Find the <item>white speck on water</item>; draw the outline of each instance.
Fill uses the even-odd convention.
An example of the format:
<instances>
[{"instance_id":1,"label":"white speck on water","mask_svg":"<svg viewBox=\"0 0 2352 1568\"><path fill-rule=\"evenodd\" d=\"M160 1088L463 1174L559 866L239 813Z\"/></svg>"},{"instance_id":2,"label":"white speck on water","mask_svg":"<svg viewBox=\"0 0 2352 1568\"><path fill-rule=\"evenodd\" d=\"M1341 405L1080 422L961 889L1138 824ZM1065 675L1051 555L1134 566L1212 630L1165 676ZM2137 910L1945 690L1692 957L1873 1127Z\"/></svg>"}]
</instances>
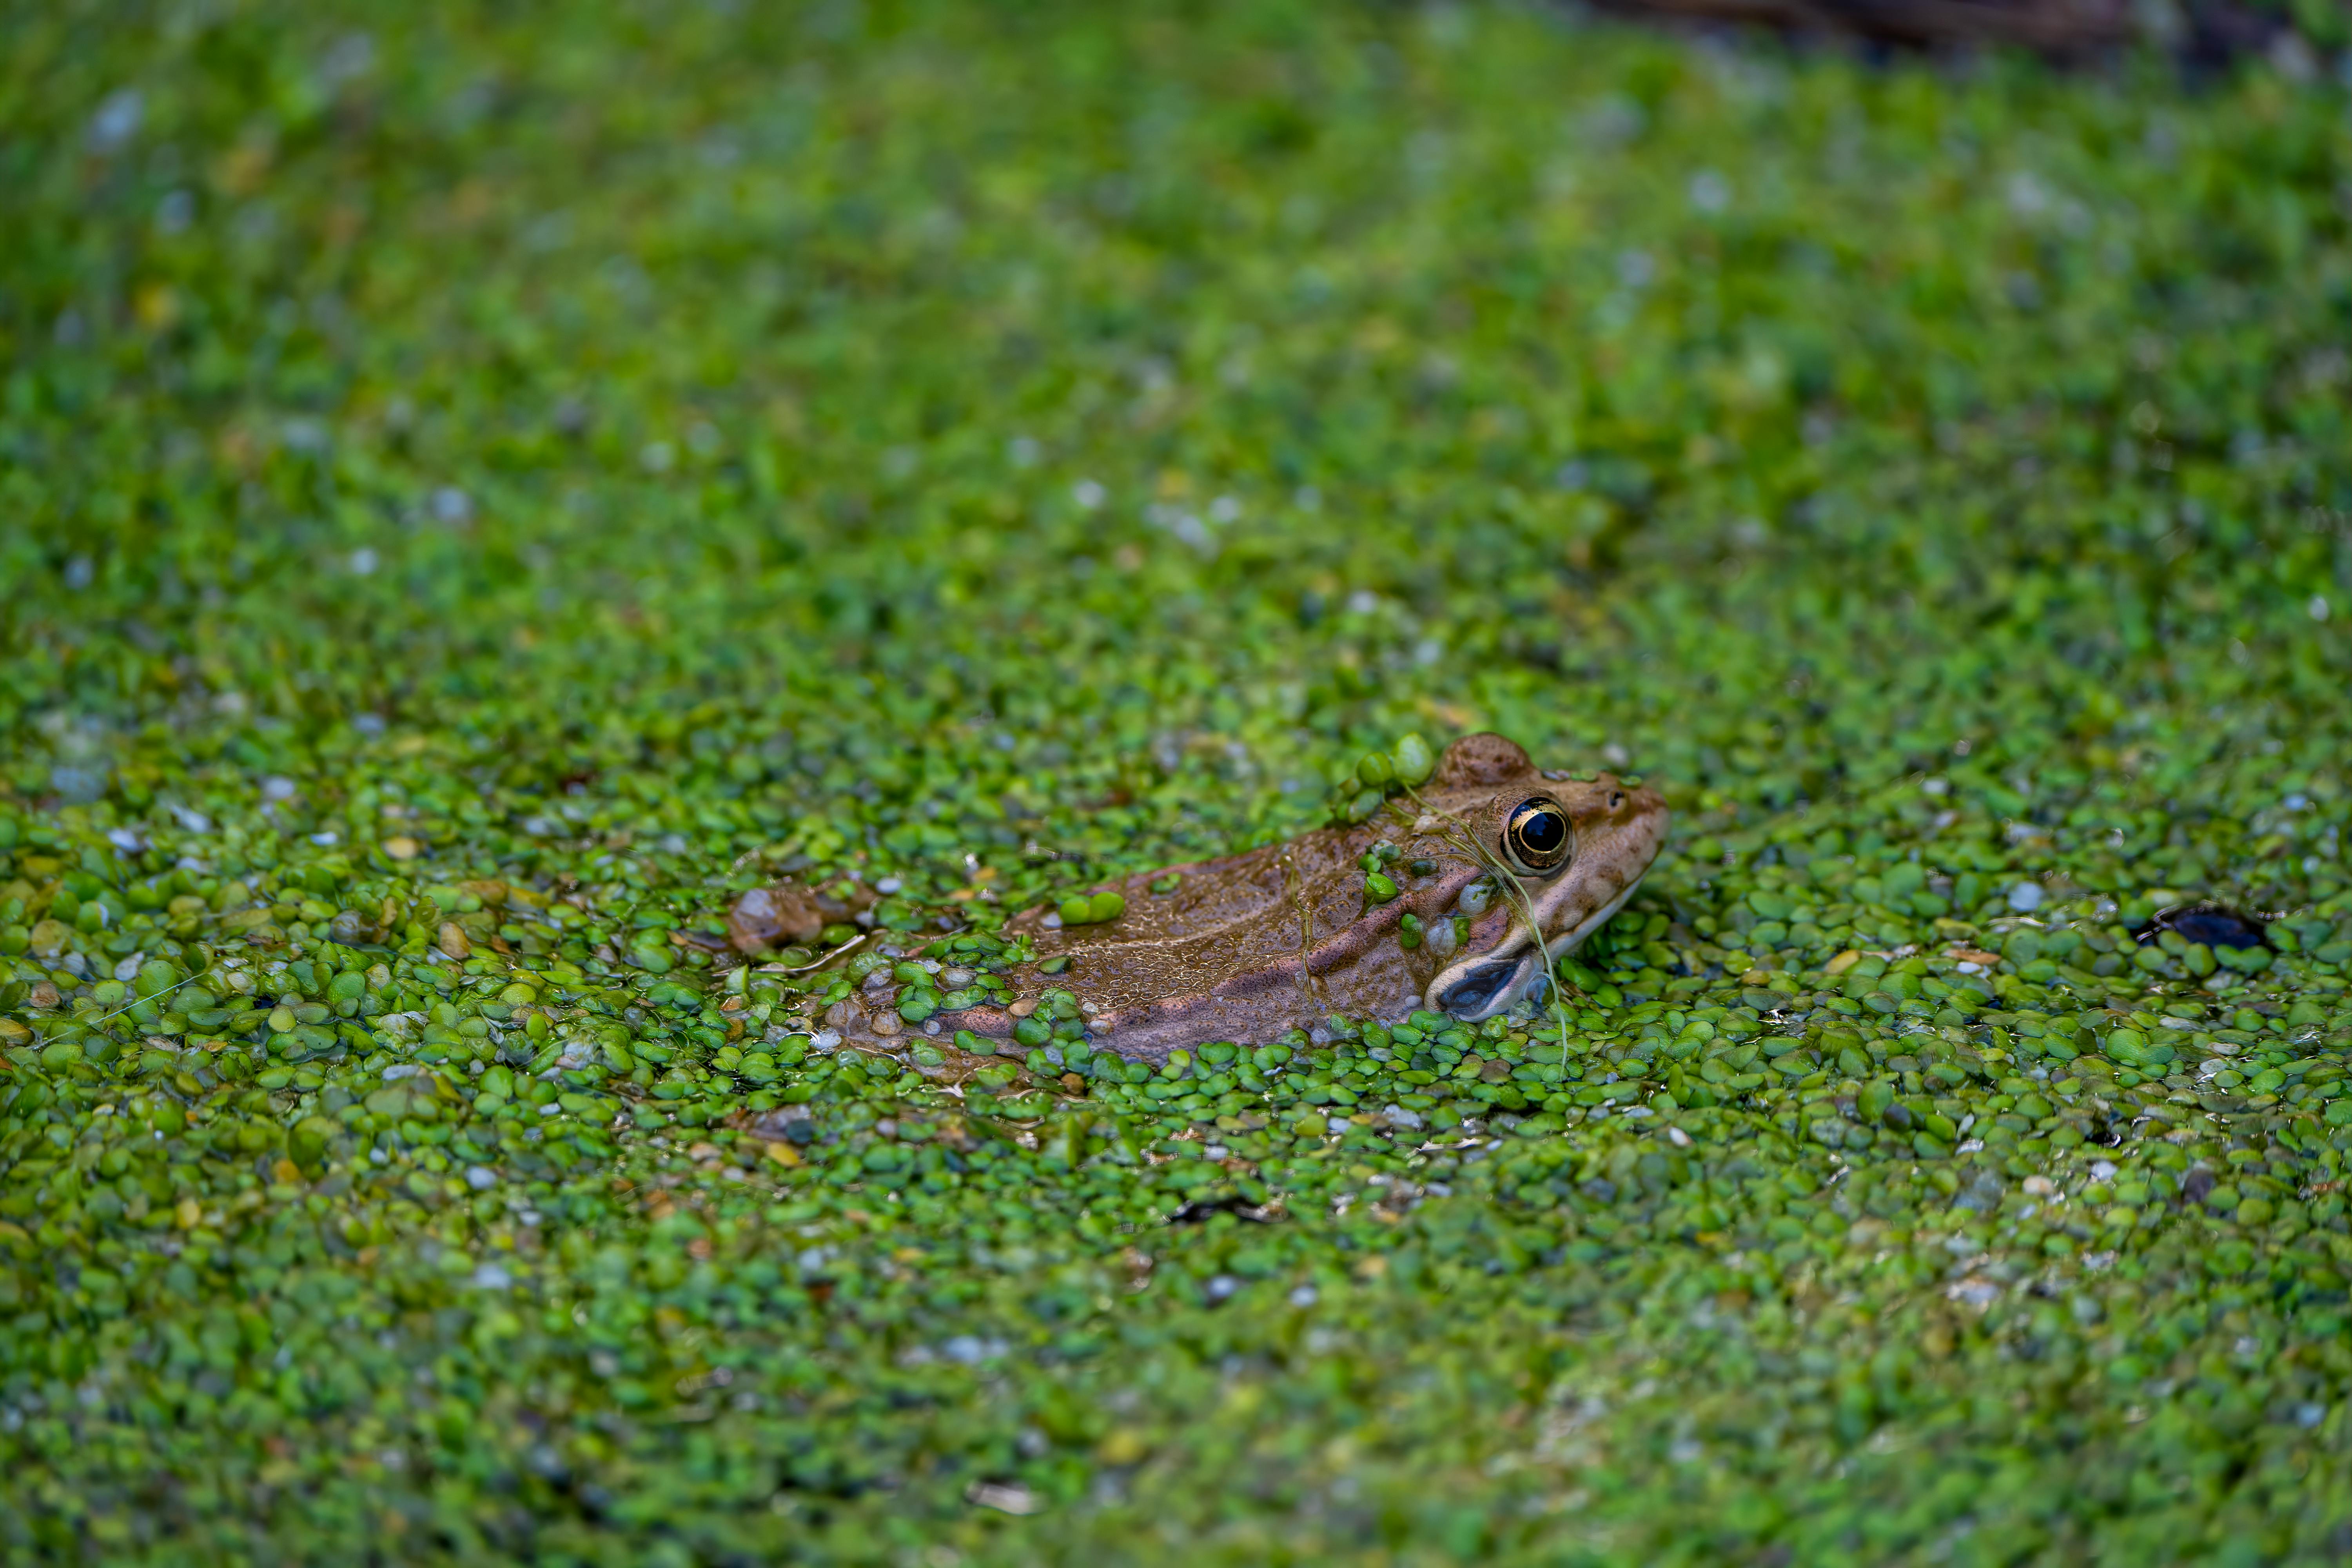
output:
<instances>
[{"instance_id":1,"label":"white speck on water","mask_svg":"<svg viewBox=\"0 0 2352 1568\"><path fill-rule=\"evenodd\" d=\"M1719 173L1712 170L1703 170L1693 175L1688 184L1688 197L1693 206L1705 213L1719 213L1729 205L1731 192L1728 183Z\"/></svg>"},{"instance_id":2,"label":"white speck on water","mask_svg":"<svg viewBox=\"0 0 2352 1568\"><path fill-rule=\"evenodd\" d=\"M136 978L142 961L139 955L134 954L119 962L112 971L113 978L118 981L127 982Z\"/></svg>"},{"instance_id":3,"label":"white speck on water","mask_svg":"<svg viewBox=\"0 0 2352 1568\"><path fill-rule=\"evenodd\" d=\"M465 490L453 486L444 486L436 489L430 499L430 508L435 520L445 526L462 527L472 521L474 509L471 498Z\"/></svg>"},{"instance_id":4,"label":"white speck on water","mask_svg":"<svg viewBox=\"0 0 2352 1568\"><path fill-rule=\"evenodd\" d=\"M488 1166L474 1165L467 1168L466 1177L468 1185L476 1191L485 1191L498 1184L497 1173Z\"/></svg>"},{"instance_id":5,"label":"white speck on water","mask_svg":"<svg viewBox=\"0 0 2352 1568\"><path fill-rule=\"evenodd\" d=\"M184 830L193 834L206 834L212 829L211 819L204 813L175 805L170 808L175 819Z\"/></svg>"},{"instance_id":6,"label":"white speck on water","mask_svg":"<svg viewBox=\"0 0 2352 1568\"><path fill-rule=\"evenodd\" d=\"M1229 524L1238 520L1241 514L1241 505L1237 499L1228 494L1216 497L1210 505L1209 513L1211 521L1221 525Z\"/></svg>"},{"instance_id":7,"label":"white speck on water","mask_svg":"<svg viewBox=\"0 0 2352 1568\"><path fill-rule=\"evenodd\" d=\"M505 1289L512 1285L512 1277L505 1268L495 1262L485 1262L477 1268L471 1278L472 1284L477 1288L488 1289Z\"/></svg>"},{"instance_id":8,"label":"white speck on water","mask_svg":"<svg viewBox=\"0 0 2352 1568\"><path fill-rule=\"evenodd\" d=\"M1648 125L1648 115L1637 100L1622 93L1607 95L1580 116L1579 126L1584 137L1603 149L1620 147L1641 136Z\"/></svg>"},{"instance_id":9,"label":"white speck on water","mask_svg":"<svg viewBox=\"0 0 2352 1568\"><path fill-rule=\"evenodd\" d=\"M810 1039L810 1048L820 1053L831 1053L840 1046L843 1037L838 1030L829 1028L818 1032Z\"/></svg>"},{"instance_id":10,"label":"white speck on water","mask_svg":"<svg viewBox=\"0 0 2352 1568\"><path fill-rule=\"evenodd\" d=\"M383 1068L383 1079L388 1082L423 1075L425 1068L416 1064L397 1064Z\"/></svg>"},{"instance_id":11,"label":"white speck on water","mask_svg":"<svg viewBox=\"0 0 2352 1568\"><path fill-rule=\"evenodd\" d=\"M1083 510L1090 511L1099 509L1108 497L1105 486L1091 479L1081 479L1072 488L1072 498L1076 504Z\"/></svg>"},{"instance_id":12,"label":"white speck on water","mask_svg":"<svg viewBox=\"0 0 2352 1568\"><path fill-rule=\"evenodd\" d=\"M260 794L265 801L274 803L283 802L293 797L297 792L297 786L292 779L280 775L265 776L260 784Z\"/></svg>"},{"instance_id":13,"label":"white speck on water","mask_svg":"<svg viewBox=\"0 0 2352 1568\"><path fill-rule=\"evenodd\" d=\"M173 189L162 198L156 209L155 221L158 231L168 236L184 232L192 223L194 214L194 200L192 193L184 189Z\"/></svg>"},{"instance_id":14,"label":"white speck on water","mask_svg":"<svg viewBox=\"0 0 2352 1568\"><path fill-rule=\"evenodd\" d=\"M1931 796L1941 797L1948 793L1950 786L1948 779L1941 777L1931 777L1923 781L1921 786L1923 792Z\"/></svg>"},{"instance_id":15,"label":"white speck on water","mask_svg":"<svg viewBox=\"0 0 2352 1568\"><path fill-rule=\"evenodd\" d=\"M1212 1303L1220 1303L1234 1295L1241 1287L1241 1281L1229 1275L1220 1274L1210 1279L1203 1287L1204 1294Z\"/></svg>"},{"instance_id":16,"label":"white speck on water","mask_svg":"<svg viewBox=\"0 0 2352 1568\"><path fill-rule=\"evenodd\" d=\"M371 547L362 547L352 553L349 563L351 571L355 574L363 576L373 574L380 563L377 552Z\"/></svg>"},{"instance_id":17,"label":"white speck on water","mask_svg":"<svg viewBox=\"0 0 2352 1568\"><path fill-rule=\"evenodd\" d=\"M1302 1309L1314 1307L1319 1299L1319 1293L1315 1286L1308 1284L1300 1284L1289 1292L1287 1299L1292 1307Z\"/></svg>"},{"instance_id":18,"label":"white speck on water","mask_svg":"<svg viewBox=\"0 0 2352 1568\"><path fill-rule=\"evenodd\" d=\"M1370 615L1379 609L1381 602L1378 595L1368 589L1359 589L1349 595L1346 606L1350 613L1360 615Z\"/></svg>"},{"instance_id":19,"label":"white speck on water","mask_svg":"<svg viewBox=\"0 0 2352 1568\"><path fill-rule=\"evenodd\" d=\"M1058 912L1051 912L1043 917L1040 923L1044 929L1054 930L1062 929L1063 921Z\"/></svg>"},{"instance_id":20,"label":"white speck on water","mask_svg":"<svg viewBox=\"0 0 2352 1568\"><path fill-rule=\"evenodd\" d=\"M143 118L143 97L137 89L124 88L106 97L93 116L89 128L89 142L95 150L103 153L116 151L136 134Z\"/></svg>"},{"instance_id":21,"label":"white speck on water","mask_svg":"<svg viewBox=\"0 0 2352 1568\"><path fill-rule=\"evenodd\" d=\"M362 31L344 34L331 46L320 61L318 73L322 82L331 87L364 74L372 68L374 61L374 47L371 36Z\"/></svg>"},{"instance_id":22,"label":"white speck on water","mask_svg":"<svg viewBox=\"0 0 2352 1568\"><path fill-rule=\"evenodd\" d=\"M326 451L330 444L330 431L324 421L306 416L295 416L284 419L279 426L279 438L288 449L298 452L315 454Z\"/></svg>"},{"instance_id":23,"label":"white speck on water","mask_svg":"<svg viewBox=\"0 0 2352 1568\"><path fill-rule=\"evenodd\" d=\"M674 447L667 441L648 442L642 447L638 456L640 464L647 472L656 474L666 473L675 466L676 453Z\"/></svg>"},{"instance_id":24,"label":"white speck on water","mask_svg":"<svg viewBox=\"0 0 2352 1568\"><path fill-rule=\"evenodd\" d=\"M902 879L894 876L881 878L875 885L876 890L886 896L897 893L902 890L904 885Z\"/></svg>"},{"instance_id":25,"label":"white speck on water","mask_svg":"<svg viewBox=\"0 0 2352 1568\"><path fill-rule=\"evenodd\" d=\"M967 1365L976 1365L1003 1357L1007 1352L1006 1342L967 1334L952 1337L940 1348L946 1360Z\"/></svg>"},{"instance_id":26,"label":"white speck on water","mask_svg":"<svg viewBox=\"0 0 2352 1568\"><path fill-rule=\"evenodd\" d=\"M2326 623L2330 617L2331 606L2328 600L2323 595L2315 595L2308 602L2307 612L2315 622Z\"/></svg>"},{"instance_id":27,"label":"white speck on water","mask_svg":"<svg viewBox=\"0 0 2352 1568\"><path fill-rule=\"evenodd\" d=\"M1947 1288L1947 1298L1978 1309L1989 1307L2000 1294L2000 1288L1990 1279L1972 1277L1957 1282Z\"/></svg>"},{"instance_id":28,"label":"white speck on water","mask_svg":"<svg viewBox=\"0 0 2352 1568\"><path fill-rule=\"evenodd\" d=\"M324 830L310 836L310 842L319 847L331 847L340 842L340 836L335 830Z\"/></svg>"},{"instance_id":29,"label":"white speck on water","mask_svg":"<svg viewBox=\"0 0 2352 1568\"><path fill-rule=\"evenodd\" d=\"M2117 1173L2118 1168L2113 1162L2099 1159L2089 1167L2089 1173L2094 1180L2104 1182L2110 1180Z\"/></svg>"},{"instance_id":30,"label":"white speck on water","mask_svg":"<svg viewBox=\"0 0 2352 1568\"><path fill-rule=\"evenodd\" d=\"M1035 438L1026 436L1014 437L1007 445L1007 460L1017 468L1025 468L1034 466L1042 455L1042 447Z\"/></svg>"},{"instance_id":31,"label":"white speck on water","mask_svg":"<svg viewBox=\"0 0 2352 1568\"><path fill-rule=\"evenodd\" d=\"M1647 251L1637 248L1630 248L1619 253L1616 267L1619 282L1629 289L1640 289L1648 286L1655 279L1656 268L1654 260Z\"/></svg>"},{"instance_id":32,"label":"white speck on water","mask_svg":"<svg viewBox=\"0 0 2352 1568\"><path fill-rule=\"evenodd\" d=\"M1038 1511L1044 1505L1026 1487L1019 1483L982 1482L975 1482L966 1493L967 1500L975 1505L1016 1516L1024 1516Z\"/></svg>"},{"instance_id":33,"label":"white speck on water","mask_svg":"<svg viewBox=\"0 0 2352 1568\"><path fill-rule=\"evenodd\" d=\"M2045 900L2045 891L2037 882L2021 881L2011 888L2006 898L2011 910L2021 913L2030 913L2041 908Z\"/></svg>"},{"instance_id":34,"label":"white speck on water","mask_svg":"<svg viewBox=\"0 0 2352 1568\"><path fill-rule=\"evenodd\" d=\"M146 839L134 829L124 827L110 829L106 835L108 841L120 850L133 853L143 851L147 847Z\"/></svg>"},{"instance_id":35,"label":"white speck on water","mask_svg":"<svg viewBox=\"0 0 2352 1568\"><path fill-rule=\"evenodd\" d=\"M562 1108L559 1104L550 1103L540 1107L538 1114L543 1118L553 1116L560 1113Z\"/></svg>"}]
</instances>

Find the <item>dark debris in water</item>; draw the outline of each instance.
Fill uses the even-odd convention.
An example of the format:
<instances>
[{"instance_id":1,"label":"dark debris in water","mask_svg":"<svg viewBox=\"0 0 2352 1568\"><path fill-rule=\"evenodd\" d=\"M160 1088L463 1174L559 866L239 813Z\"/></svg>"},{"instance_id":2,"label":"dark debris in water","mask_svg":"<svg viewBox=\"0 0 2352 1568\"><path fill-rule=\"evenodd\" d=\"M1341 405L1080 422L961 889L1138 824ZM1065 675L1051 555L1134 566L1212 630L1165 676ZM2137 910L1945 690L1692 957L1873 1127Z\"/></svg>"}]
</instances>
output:
<instances>
[{"instance_id":1,"label":"dark debris in water","mask_svg":"<svg viewBox=\"0 0 2352 1568\"><path fill-rule=\"evenodd\" d=\"M2142 946L2157 943L2166 931L2177 933L2184 942L2214 949L2249 950L2267 946L2265 920L2216 902L2205 901L2166 908L2132 933Z\"/></svg>"}]
</instances>

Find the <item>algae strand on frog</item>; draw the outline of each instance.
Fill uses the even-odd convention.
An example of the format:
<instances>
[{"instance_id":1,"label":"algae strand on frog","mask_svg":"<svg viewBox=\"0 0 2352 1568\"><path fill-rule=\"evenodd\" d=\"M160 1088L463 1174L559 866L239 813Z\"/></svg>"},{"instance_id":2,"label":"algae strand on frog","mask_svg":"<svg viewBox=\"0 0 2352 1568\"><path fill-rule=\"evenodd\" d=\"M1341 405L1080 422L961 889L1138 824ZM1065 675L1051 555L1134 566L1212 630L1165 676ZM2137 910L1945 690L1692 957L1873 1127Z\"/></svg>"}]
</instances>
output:
<instances>
[{"instance_id":1,"label":"algae strand on frog","mask_svg":"<svg viewBox=\"0 0 2352 1568\"><path fill-rule=\"evenodd\" d=\"M1546 948L1557 961L1619 910L1647 872L1666 836L1667 808L1656 792L1605 773L1582 778L1538 769L1521 747L1498 734L1474 734L1453 743L1423 786L1392 797L1368 818L1224 858L1139 872L1088 891L1095 913L1079 924L1040 906L1013 917L1004 934L1027 934L1036 959L1006 975L1016 997L1033 1003L1045 990L1065 989L1080 998L1093 1047L1146 1062L1213 1040L1261 1043L1332 1015L1387 1018L1423 1006L1471 1022L1498 1015L1539 988ZM940 1029L1009 1039L1024 1009L1018 1004L939 1013ZM885 1035L847 1017L845 1036ZM1507 876L1517 885L1497 897L1496 881Z\"/></svg>"}]
</instances>

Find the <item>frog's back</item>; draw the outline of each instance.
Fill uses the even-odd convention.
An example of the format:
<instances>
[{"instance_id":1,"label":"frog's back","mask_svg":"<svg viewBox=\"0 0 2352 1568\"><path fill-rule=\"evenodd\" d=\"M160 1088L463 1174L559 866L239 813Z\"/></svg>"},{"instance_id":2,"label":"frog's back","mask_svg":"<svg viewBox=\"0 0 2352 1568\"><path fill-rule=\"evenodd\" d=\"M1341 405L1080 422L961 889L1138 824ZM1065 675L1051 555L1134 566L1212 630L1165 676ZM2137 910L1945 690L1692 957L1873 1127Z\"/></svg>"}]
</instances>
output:
<instances>
[{"instance_id":1,"label":"frog's back","mask_svg":"<svg viewBox=\"0 0 2352 1568\"><path fill-rule=\"evenodd\" d=\"M1120 918L1103 926L1047 927L1042 909L1016 917L1008 929L1030 931L1041 963L1066 958L1059 983L1094 1007L1094 1031L1124 1055L1158 1057L1175 1047L1217 1039L1264 1039L1293 1027L1311 1027L1335 1012L1369 1016L1412 1006L1424 980L1394 939L1402 909L1367 910L1358 861L1381 835L1378 825L1319 829L1285 843L1162 871L1140 873L1111 885L1127 901Z\"/></svg>"}]
</instances>

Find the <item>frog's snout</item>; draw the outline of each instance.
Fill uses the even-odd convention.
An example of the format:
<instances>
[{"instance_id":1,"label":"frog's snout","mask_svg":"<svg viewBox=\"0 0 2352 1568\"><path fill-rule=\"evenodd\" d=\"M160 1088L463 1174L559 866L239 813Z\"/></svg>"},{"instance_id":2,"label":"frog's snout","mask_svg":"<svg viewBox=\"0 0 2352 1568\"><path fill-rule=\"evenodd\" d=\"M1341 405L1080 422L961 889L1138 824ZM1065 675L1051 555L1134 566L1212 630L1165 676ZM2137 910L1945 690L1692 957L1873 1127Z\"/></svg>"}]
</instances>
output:
<instances>
[{"instance_id":1,"label":"frog's snout","mask_svg":"<svg viewBox=\"0 0 2352 1568\"><path fill-rule=\"evenodd\" d=\"M1506 1011L1523 991L1529 969L1537 961L1535 953L1523 953L1512 956L1494 958L1474 965L1435 998L1438 1007L1463 1022L1479 1022Z\"/></svg>"}]
</instances>

